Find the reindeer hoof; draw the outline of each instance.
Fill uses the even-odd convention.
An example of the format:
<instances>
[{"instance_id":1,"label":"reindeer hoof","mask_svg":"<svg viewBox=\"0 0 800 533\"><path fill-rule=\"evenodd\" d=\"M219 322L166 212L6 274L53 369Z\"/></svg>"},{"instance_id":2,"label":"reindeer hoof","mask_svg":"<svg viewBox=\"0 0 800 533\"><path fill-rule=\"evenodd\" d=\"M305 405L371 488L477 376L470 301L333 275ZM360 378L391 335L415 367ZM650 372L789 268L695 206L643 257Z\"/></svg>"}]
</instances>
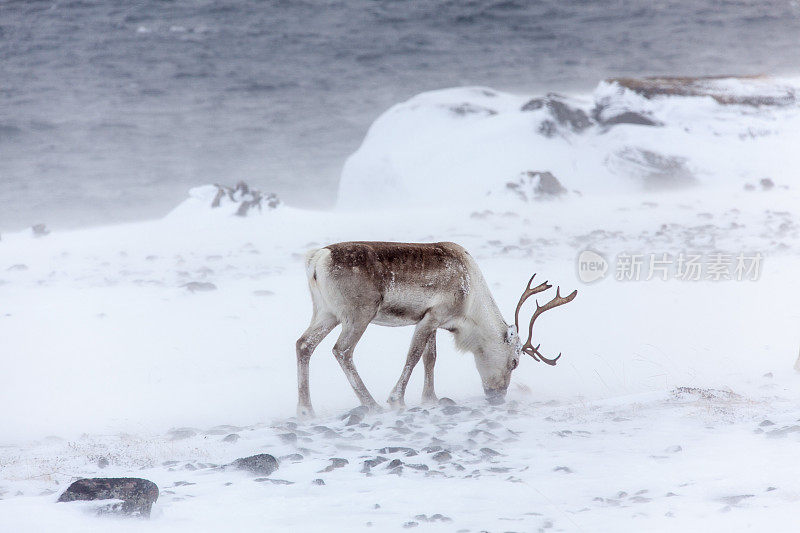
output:
<instances>
[{"instance_id":1,"label":"reindeer hoof","mask_svg":"<svg viewBox=\"0 0 800 533\"><path fill-rule=\"evenodd\" d=\"M380 407L377 403L366 405L363 406L366 407L370 413L382 413L384 409Z\"/></svg>"},{"instance_id":2,"label":"reindeer hoof","mask_svg":"<svg viewBox=\"0 0 800 533\"><path fill-rule=\"evenodd\" d=\"M315 417L314 409L310 406L298 405L297 412L297 418L302 419L310 419Z\"/></svg>"},{"instance_id":3,"label":"reindeer hoof","mask_svg":"<svg viewBox=\"0 0 800 533\"><path fill-rule=\"evenodd\" d=\"M387 401L387 402L392 409L396 410L400 410L406 407L403 399L402 398L390 397Z\"/></svg>"},{"instance_id":4,"label":"reindeer hoof","mask_svg":"<svg viewBox=\"0 0 800 533\"><path fill-rule=\"evenodd\" d=\"M423 404L430 405L437 404L438 402L438 398L435 394L433 395L424 395L421 400Z\"/></svg>"}]
</instances>

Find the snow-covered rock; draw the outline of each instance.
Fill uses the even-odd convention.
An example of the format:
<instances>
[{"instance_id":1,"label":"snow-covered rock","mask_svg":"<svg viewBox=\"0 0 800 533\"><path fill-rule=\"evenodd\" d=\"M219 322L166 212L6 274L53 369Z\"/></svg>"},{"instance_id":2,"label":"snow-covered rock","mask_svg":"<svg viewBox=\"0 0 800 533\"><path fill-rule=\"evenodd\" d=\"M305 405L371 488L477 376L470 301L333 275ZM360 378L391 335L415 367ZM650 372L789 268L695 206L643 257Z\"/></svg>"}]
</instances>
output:
<instances>
[{"instance_id":1,"label":"snow-covered rock","mask_svg":"<svg viewBox=\"0 0 800 533\"><path fill-rule=\"evenodd\" d=\"M200 186L190 189L189 198L173 210L171 215L180 215L195 216L213 209L220 215L225 216L235 215L241 217L245 217L255 212L259 213L276 209L281 203L277 195L273 193L264 193L250 187L247 183L240 181L233 187L217 184Z\"/></svg>"},{"instance_id":2,"label":"snow-covered rock","mask_svg":"<svg viewBox=\"0 0 800 533\"><path fill-rule=\"evenodd\" d=\"M757 78L648 78L640 79L614 79L601 82L591 96L549 94L537 97L514 95L480 87L456 88L423 93L390 108L373 123L359 149L347 159L343 169L338 201L342 209L464 204L476 207L506 199L505 185L532 169L545 169L557 176L565 188L591 194L623 194L655 188L718 185L741 188L745 182L771 176L783 182L797 180L793 169L800 166L800 152L790 146L800 143L800 110L795 95L800 80Z\"/></svg>"}]
</instances>

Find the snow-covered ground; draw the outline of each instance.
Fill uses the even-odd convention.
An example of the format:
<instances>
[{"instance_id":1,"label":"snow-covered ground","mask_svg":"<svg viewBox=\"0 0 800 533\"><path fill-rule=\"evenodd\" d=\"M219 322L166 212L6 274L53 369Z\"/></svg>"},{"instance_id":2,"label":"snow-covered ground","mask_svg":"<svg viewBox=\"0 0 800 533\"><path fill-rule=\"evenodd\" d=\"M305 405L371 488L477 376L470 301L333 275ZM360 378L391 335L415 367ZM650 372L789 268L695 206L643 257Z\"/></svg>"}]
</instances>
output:
<instances>
[{"instance_id":1,"label":"snow-covered ground","mask_svg":"<svg viewBox=\"0 0 800 533\"><path fill-rule=\"evenodd\" d=\"M190 198L161 220L35 236L30 231L0 236L0 406L0 531L141 530L142 522L95 517L85 505L53 503L69 482L81 476L137 476L153 480L162 489L148 530L209 531L263 528L298 531L402 530L512 531L793 530L800 489L793 454L800 443L800 378L793 369L800 345L800 267L800 110L796 104L763 106L723 104L711 97L641 98L612 84L602 84L594 94L555 98L520 109L533 98L468 88L426 93L393 108L375 122L362 147L345 164L338 211L306 211L282 205L238 218L233 202L212 210L213 186L194 189ZM471 356L456 352L449 333L439 332L436 391L457 405L420 406L421 370L411 378L405 412L386 411L346 426L356 399L331 353L335 332L316 350L311 365L311 394L319 419L293 421L296 398L294 342L309 322L311 307L301 260L306 249L342 240L456 241L473 253L508 320L531 273L580 293L574 302L544 319L535 332L545 355L565 354L555 368L524 359L514 374L507 405L487 406ZM373 396L386 398L404 363L411 329L370 327L356 349L356 364ZM269 480L219 467L254 453L272 453L282 464ZM605 279L583 284L578 256L591 249L608 262ZM616 108L632 110L662 126L607 123ZM538 189L541 177L526 172L551 172L568 191L552 199ZM701 266L700 280L680 279L676 269L693 255ZM716 88L741 95L754 90L751 80ZM792 82L780 79L765 86L781 96ZM651 254L668 266L650 275ZM331 458L347 459L347 464L323 473ZM628 262L642 262L639 278L630 270ZM364 460L388 459L365 470ZM739 259L755 269L737 271ZM386 467L397 458L404 468Z\"/></svg>"}]
</instances>

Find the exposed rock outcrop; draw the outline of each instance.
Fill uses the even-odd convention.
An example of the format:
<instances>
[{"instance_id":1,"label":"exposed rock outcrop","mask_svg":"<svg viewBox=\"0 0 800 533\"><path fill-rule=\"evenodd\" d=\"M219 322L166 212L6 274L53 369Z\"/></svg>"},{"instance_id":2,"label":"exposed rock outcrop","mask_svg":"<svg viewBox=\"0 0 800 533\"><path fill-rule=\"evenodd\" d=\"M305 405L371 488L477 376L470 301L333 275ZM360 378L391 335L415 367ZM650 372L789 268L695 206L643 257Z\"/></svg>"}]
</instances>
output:
<instances>
[{"instance_id":1,"label":"exposed rock outcrop","mask_svg":"<svg viewBox=\"0 0 800 533\"><path fill-rule=\"evenodd\" d=\"M516 181L508 182L505 187L522 200L527 202L531 201L557 197L567 193L567 190L553 174L547 171L527 171L522 173Z\"/></svg>"},{"instance_id":2,"label":"exposed rock outcrop","mask_svg":"<svg viewBox=\"0 0 800 533\"><path fill-rule=\"evenodd\" d=\"M781 106L792 105L798 101L795 92L792 88L764 82L768 79L758 76L725 76L681 77L672 77L616 78L611 78L606 82L618 85L648 99L664 96L708 96L723 105L771 106ZM731 90L735 83L737 91Z\"/></svg>"},{"instance_id":3,"label":"exposed rock outcrop","mask_svg":"<svg viewBox=\"0 0 800 533\"><path fill-rule=\"evenodd\" d=\"M568 104L566 98L555 93L548 93L546 96L534 98L522 106L521 111L533 111L546 108L552 118L542 122L539 128L539 132L548 137L553 137L557 132L559 127L563 127L568 129L573 132L580 132L592 126L592 122L588 114L583 110Z\"/></svg>"},{"instance_id":4,"label":"exposed rock outcrop","mask_svg":"<svg viewBox=\"0 0 800 533\"><path fill-rule=\"evenodd\" d=\"M153 503L159 498L159 490L156 484L148 480L139 478L87 478L78 480L71 484L63 494L59 497L58 502L109 500L121 500L121 502L110 503L97 509L99 514L116 514L149 518Z\"/></svg>"},{"instance_id":5,"label":"exposed rock outcrop","mask_svg":"<svg viewBox=\"0 0 800 533\"><path fill-rule=\"evenodd\" d=\"M234 187L230 187L217 184L213 185L218 189L216 195L212 201L211 207L216 208L220 206L225 199L238 204L239 206L235 214L242 217L246 216L251 209L256 208L261 211L265 205L268 209L275 209L281 202L275 193L263 193L257 190L251 188L244 182L240 180Z\"/></svg>"}]
</instances>

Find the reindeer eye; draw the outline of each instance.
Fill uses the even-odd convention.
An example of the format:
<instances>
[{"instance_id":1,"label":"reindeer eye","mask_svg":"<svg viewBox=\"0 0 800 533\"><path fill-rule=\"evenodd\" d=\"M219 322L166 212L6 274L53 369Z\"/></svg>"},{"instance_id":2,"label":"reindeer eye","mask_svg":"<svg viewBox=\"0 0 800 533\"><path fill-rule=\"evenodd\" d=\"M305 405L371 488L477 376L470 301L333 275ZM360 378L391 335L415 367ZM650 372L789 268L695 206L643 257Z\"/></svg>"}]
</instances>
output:
<instances>
[{"instance_id":1,"label":"reindeer eye","mask_svg":"<svg viewBox=\"0 0 800 533\"><path fill-rule=\"evenodd\" d=\"M519 361L515 359L511 361L513 362L512 363L511 368L512 370L516 369L519 363Z\"/></svg>"}]
</instances>

